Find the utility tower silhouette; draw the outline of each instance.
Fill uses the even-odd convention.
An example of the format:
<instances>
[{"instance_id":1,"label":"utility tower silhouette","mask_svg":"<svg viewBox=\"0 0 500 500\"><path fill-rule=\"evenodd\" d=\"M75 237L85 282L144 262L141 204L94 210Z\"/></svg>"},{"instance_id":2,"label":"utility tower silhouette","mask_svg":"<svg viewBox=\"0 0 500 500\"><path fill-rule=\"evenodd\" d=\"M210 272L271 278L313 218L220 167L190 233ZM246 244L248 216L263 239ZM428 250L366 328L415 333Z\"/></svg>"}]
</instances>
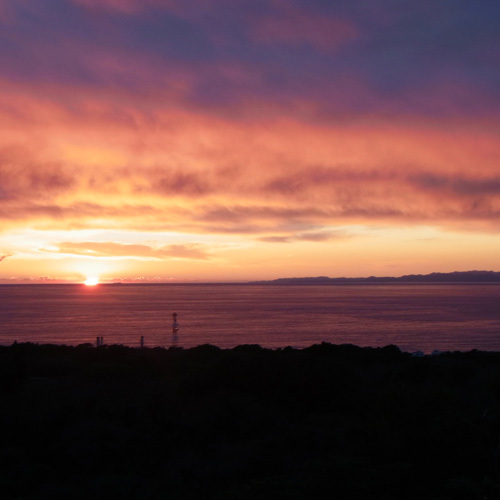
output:
<instances>
[{"instance_id":1,"label":"utility tower silhouette","mask_svg":"<svg viewBox=\"0 0 500 500\"><path fill-rule=\"evenodd\" d=\"M179 325L177 322L177 313L174 312L173 315L172 334L172 344L171 342L172 347L177 347L178 343L178 335Z\"/></svg>"}]
</instances>

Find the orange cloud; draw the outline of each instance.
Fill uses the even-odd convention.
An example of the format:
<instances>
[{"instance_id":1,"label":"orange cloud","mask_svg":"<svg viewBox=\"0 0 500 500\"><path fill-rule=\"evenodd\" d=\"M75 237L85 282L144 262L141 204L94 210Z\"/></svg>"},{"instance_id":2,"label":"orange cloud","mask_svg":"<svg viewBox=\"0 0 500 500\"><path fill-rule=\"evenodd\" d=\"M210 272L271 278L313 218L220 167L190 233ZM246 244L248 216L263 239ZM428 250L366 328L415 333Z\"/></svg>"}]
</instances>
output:
<instances>
[{"instance_id":1,"label":"orange cloud","mask_svg":"<svg viewBox=\"0 0 500 500\"><path fill-rule=\"evenodd\" d=\"M58 250L41 249L46 252L95 257L128 257L154 259L158 259L162 260L167 258L186 259L205 260L209 258L209 254L206 250L204 246L197 244L191 244L183 245L177 244L165 245L155 248L146 245L132 244L125 244L113 242L64 242L57 244Z\"/></svg>"},{"instance_id":2,"label":"orange cloud","mask_svg":"<svg viewBox=\"0 0 500 500\"><path fill-rule=\"evenodd\" d=\"M453 228L473 222L481 230L492 230L500 209L500 194L497 162L500 146L495 132L496 120L476 118L474 122L449 118L426 120L398 116L391 119L355 116L317 121L302 118L292 109L276 115L272 106L270 116L228 115L175 105L158 90L144 96L123 93L118 97L81 87L70 102L71 89L48 87L43 99L30 87L2 83L0 123L6 132L0 138L0 212L3 230L16 226L69 229L112 228L147 231L166 230L189 233L249 234L257 239L271 237L294 238L315 228L357 224L433 224Z\"/></svg>"}]
</instances>

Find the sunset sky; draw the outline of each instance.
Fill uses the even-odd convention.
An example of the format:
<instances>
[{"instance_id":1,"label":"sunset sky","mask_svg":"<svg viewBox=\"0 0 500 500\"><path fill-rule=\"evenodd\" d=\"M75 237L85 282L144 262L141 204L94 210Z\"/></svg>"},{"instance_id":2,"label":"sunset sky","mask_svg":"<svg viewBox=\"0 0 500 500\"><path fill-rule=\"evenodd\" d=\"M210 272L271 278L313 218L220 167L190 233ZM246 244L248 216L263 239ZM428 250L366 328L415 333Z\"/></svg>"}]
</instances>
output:
<instances>
[{"instance_id":1,"label":"sunset sky","mask_svg":"<svg viewBox=\"0 0 500 500\"><path fill-rule=\"evenodd\" d=\"M500 271L500 6L499 0L0 0L0 283L69 281L79 282L92 275L103 281L232 281L310 276L379 276L480 269Z\"/></svg>"}]
</instances>

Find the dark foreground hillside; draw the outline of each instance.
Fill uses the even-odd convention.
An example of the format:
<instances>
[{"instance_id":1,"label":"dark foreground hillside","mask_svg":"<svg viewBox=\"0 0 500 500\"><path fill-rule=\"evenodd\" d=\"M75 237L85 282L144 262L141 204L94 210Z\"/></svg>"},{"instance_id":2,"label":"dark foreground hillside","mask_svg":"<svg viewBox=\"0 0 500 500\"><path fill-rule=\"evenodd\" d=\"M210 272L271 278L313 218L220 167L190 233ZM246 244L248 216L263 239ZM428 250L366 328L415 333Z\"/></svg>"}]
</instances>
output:
<instances>
[{"instance_id":1,"label":"dark foreground hillside","mask_svg":"<svg viewBox=\"0 0 500 500\"><path fill-rule=\"evenodd\" d=\"M269 350L245 345L226 351L208 345L190 349L136 349L119 346L90 347L18 344L0 348L1 437L0 446L0 494L3 499L224 499L231 500L270 499L433 499L450 500L499 499L500 403L500 353L468 352L416 358L393 347L376 349L324 344L301 350Z\"/></svg>"}]
</instances>

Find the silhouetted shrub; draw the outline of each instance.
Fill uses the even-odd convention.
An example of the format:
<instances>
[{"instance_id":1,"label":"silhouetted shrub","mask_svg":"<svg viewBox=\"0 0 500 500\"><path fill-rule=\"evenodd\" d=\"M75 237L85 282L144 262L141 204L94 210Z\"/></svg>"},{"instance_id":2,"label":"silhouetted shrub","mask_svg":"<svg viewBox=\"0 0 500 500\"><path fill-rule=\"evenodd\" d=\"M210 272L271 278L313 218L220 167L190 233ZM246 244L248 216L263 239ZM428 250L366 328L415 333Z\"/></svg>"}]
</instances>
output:
<instances>
[{"instance_id":1,"label":"silhouetted shrub","mask_svg":"<svg viewBox=\"0 0 500 500\"><path fill-rule=\"evenodd\" d=\"M393 346L376 349L347 345L319 344L302 350L289 348L271 350L250 344L227 350L208 345L187 349L137 349L121 346L62 346L19 344L0 348L0 388L4 397L0 409L0 424L4 431L0 448L0 487L2 498L39 499L135 498L162 499L310 499L449 499L500 498L498 447L500 435L500 353L471 352L414 357Z\"/></svg>"}]
</instances>

